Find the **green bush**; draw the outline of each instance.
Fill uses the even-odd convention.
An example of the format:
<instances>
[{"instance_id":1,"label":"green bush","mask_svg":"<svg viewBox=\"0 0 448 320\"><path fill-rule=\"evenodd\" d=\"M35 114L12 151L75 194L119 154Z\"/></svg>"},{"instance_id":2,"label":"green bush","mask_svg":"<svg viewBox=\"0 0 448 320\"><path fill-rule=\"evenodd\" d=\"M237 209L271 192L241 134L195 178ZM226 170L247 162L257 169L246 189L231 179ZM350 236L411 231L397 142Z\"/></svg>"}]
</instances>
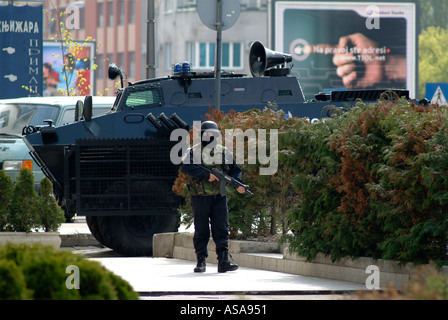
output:
<instances>
[{"instance_id":1,"label":"green bush","mask_svg":"<svg viewBox=\"0 0 448 320\"><path fill-rule=\"evenodd\" d=\"M39 224L44 228L45 232L53 231L57 231L61 225L65 220L64 212L58 204L52 193L53 193L53 187L51 181L47 178L43 178L40 183L40 196L38 200L38 212Z\"/></svg>"},{"instance_id":2,"label":"green bush","mask_svg":"<svg viewBox=\"0 0 448 320\"><path fill-rule=\"evenodd\" d=\"M30 298L30 292L27 288L25 279L23 273L14 261L4 259L0 259L0 300L22 300Z\"/></svg>"},{"instance_id":3,"label":"green bush","mask_svg":"<svg viewBox=\"0 0 448 320\"><path fill-rule=\"evenodd\" d=\"M433 106L423 107L391 94L374 103L364 103L360 101L346 113L334 107L332 117L313 124L303 119L285 118L283 112L267 109L263 112L256 110L225 115L212 110L210 117L216 121L222 130L230 128L251 129L277 129L279 134L278 172L271 176L259 176L260 163L247 164L247 152L242 167L244 180L255 194L251 198L237 194L231 189L229 193L229 218L231 231L245 235L275 233L281 224L283 233L290 231L291 236L286 237L292 250L311 261L319 252L331 256L333 260L346 256L355 257L365 256L419 263L434 261L439 264L446 260L448 237L448 108ZM179 194L185 195L181 176L173 188ZM185 214L186 218L191 220L191 214ZM247 138L244 145L247 151L248 145Z\"/></svg>"},{"instance_id":4,"label":"green bush","mask_svg":"<svg viewBox=\"0 0 448 320\"><path fill-rule=\"evenodd\" d=\"M27 169L22 169L20 172L16 182L12 196L12 200L10 208L9 220L9 226L12 231L23 232L28 232L37 227L38 214L37 210L38 196L34 188L34 176L31 170Z\"/></svg>"},{"instance_id":5,"label":"green bush","mask_svg":"<svg viewBox=\"0 0 448 320\"><path fill-rule=\"evenodd\" d=\"M297 195L292 188L291 181L292 177L290 168L278 163L277 168L273 167L273 160L288 147L276 140L271 140L271 135L277 134L277 138L292 128L299 128L307 122L303 119L293 118L287 118L282 110L276 110L275 105L262 111L254 109L239 113L231 113L223 117L218 123L223 132L227 130L241 130L243 134L252 130L256 136L256 142L244 137L244 164L239 164L243 172L243 182L249 185L250 189L254 194L252 196L242 195L233 190L229 194L229 218L231 229L246 236L251 235L259 236L274 235L280 232L287 233L289 229L287 218L290 207ZM264 164L260 163L260 150L263 144L266 148L266 156L270 158L270 163ZM272 170L276 169L275 174L260 174L261 168L270 166ZM255 163L249 163L250 154L248 150L257 150ZM275 142L279 142L276 150L272 147ZM236 131L232 131L235 138L239 135ZM238 145L234 138L234 151Z\"/></svg>"},{"instance_id":6,"label":"green bush","mask_svg":"<svg viewBox=\"0 0 448 320\"><path fill-rule=\"evenodd\" d=\"M38 195L34 189L34 177L32 171L25 168L20 171L16 184L14 186L11 178L2 170L0 170L0 231L7 231L28 232L42 228L47 232L56 231L65 220L64 214L53 195L53 187L51 181L47 178L43 178L40 182L39 188L40 194Z\"/></svg>"},{"instance_id":7,"label":"green bush","mask_svg":"<svg viewBox=\"0 0 448 320\"><path fill-rule=\"evenodd\" d=\"M127 300L138 299L138 294L134 292L129 284L121 278L115 275L96 262L87 260L81 256L73 254L67 251L59 251L53 248L39 245L8 244L0 247L0 299L27 299L46 300L50 299L65 300L117 300ZM79 267L80 285L79 289L68 289L66 285L67 278L72 274L66 272L67 266L74 266Z\"/></svg>"},{"instance_id":8,"label":"green bush","mask_svg":"<svg viewBox=\"0 0 448 320\"><path fill-rule=\"evenodd\" d=\"M0 170L0 191L1 189L0 196L0 232L6 229L9 217L9 212L11 203L11 199L13 190L13 183L11 178L2 170Z\"/></svg>"},{"instance_id":9,"label":"green bush","mask_svg":"<svg viewBox=\"0 0 448 320\"><path fill-rule=\"evenodd\" d=\"M298 207L291 216L293 233L290 248L311 260L319 252L330 255L335 259L345 256L359 257L363 256L421 263L433 260L439 262L446 259L446 247L448 240L448 223L446 217L448 210L448 110L444 108L416 106L413 102L403 100L393 103L388 100L381 100L373 104L358 102L352 110L315 125L311 125L289 131L284 138L294 152L281 163L293 169L296 176L293 187L302 197Z\"/></svg>"}]
</instances>

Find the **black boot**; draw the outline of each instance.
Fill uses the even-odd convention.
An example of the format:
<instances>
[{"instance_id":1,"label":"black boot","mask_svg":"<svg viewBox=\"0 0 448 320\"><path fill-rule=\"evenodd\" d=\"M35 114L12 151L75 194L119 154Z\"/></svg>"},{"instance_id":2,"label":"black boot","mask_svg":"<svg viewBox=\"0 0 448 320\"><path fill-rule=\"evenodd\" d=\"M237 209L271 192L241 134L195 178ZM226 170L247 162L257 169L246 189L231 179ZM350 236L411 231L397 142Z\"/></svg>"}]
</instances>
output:
<instances>
[{"instance_id":1,"label":"black boot","mask_svg":"<svg viewBox=\"0 0 448 320\"><path fill-rule=\"evenodd\" d=\"M220 273L224 273L228 271L233 271L238 269L238 265L233 263L228 260L228 255L229 257L228 251L222 251L218 253L217 252L218 260L218 272Z\"/></svg>"},{"instance_id":2,"label":"black boot","mask_svg":"<svg viewBox=\"0 0 448 320\"><path fill-rule=\"evenodd\" d=\"M197 257L197 264L195 268L194 267L194 272L197 273L202 273L206 271L206 256L202 254L198 254Z\"/></svg>"}]
</instances>

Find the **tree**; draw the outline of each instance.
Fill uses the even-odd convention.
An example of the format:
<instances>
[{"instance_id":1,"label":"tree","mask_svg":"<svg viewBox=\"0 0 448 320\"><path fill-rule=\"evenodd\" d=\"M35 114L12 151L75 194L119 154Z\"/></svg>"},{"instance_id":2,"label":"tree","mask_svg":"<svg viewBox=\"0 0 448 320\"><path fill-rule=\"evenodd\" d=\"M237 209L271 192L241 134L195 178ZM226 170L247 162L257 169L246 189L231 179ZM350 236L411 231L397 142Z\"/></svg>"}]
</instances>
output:
<instances>
[{"instance_id":1,"label":"tree","mask_svg":"<svg viewBox=\"0 0 448 320\"><path fill-rule=\"evenodd\" d=\"M7 224L10 207L13 188L13 183L11 177L6 174L4 170L0 170L0 191L1 189L0 196L0 231L5 230Z\"/></svg>"},{"instance_id":2,"label":"tree","mask_svg":"<svg viewBox=\"0 0 448 320\"><path fill-rule=\"evenodd\" d=\"M77 95L82 96L91 94L92 85L90 82L91 73L98 69L98 63L104 63L110 59L107 58L95 63L96 57L90 59L90 53L87 47L88 43L95 40L91 36L87 36L86 39L81 41L73 39L71 31L74 27L73 22L73 13L71 13L70 6L64 9L62 9L56 5L50 0L51 10L47 9L43 11L47 16L49 24L55 24L55 33L50 36L49 39L59 44L60 54L54 54L55 58L60 59L63 65L62 74L62 78L64 89L58 89L58 95L73 96ZM96 92L96 95L106 95L111 91L112 87ZM120 81L115 81L113 85L115 89L121 86ZM98 50L103 46L103 42L99 42L96 48ZM23 88L34 93L29 87L23 85ZM74 66L83 65L83 69ZM59 77L57 71L55 76Z\"/></svg>"},{"instance_id":3,"label":"tree","mask_svg":"<svg viewBox=\"0 0 448 320\"><path fill-rule=\"evenodd\" d=\"M12 200L9 220L11 229L18 232L29 232L37 226L37 214L36 205L38 201L38 196L34 188L34 177L32 171L26 168L20 171L17 181L14 187L14 191L12 196Z\"/></svg>"},{"instance_id":4,"label":"tree","mask_svg":"<svg viewBox=\"0 0 448 320\"><path fill-rule=\"evenodd\" d=\"M431 26L438 26L444 28L448 28L448 1L444 0L420 0L420 12L421 30L424 30Z\"/></svg>"},{"instance_id":5,"label":"tree","mask_svg":"<svg viewBox=\"0 0 448 320\"><path fill-rule=\"evenodd\" d=\"M87 37L83 44L81 44L73 39L70 31L66 24L67 11L61 11L52 4L54 11L58 14L49 21L56 23L56 34L49 40L54 40L60 44L61 55L57 55L56 58L61 58L63 66L63 78L65 89L59 89L59 93L67 96L80 95L88 95L92 86L90 83L90 74L91 70L96 70L97 65L87 59L85 54L87 42L91 41L92 37ZM75 64L82 59L90 65L83 70L75 70Z\"/></svg>"},{"instance_id":6,"label":"tree","mask_svg":"<svg viewBox=\"0 0 448 320\"><path fill-rule=\"evenodd\" d=\"M448 82L448 73L445 71L448 70L448 29L437 27L432 26L423 31L419 38L419 93L420 97L424 97L426 92L426 83L442 82Z\"/></svg>"},{"instance_id":7,"label":"tree","mask_svg":"<svg viewBox=\"0 0 448 320\"><path fill-rule=\"evenodd\" d=\"M53 187L51 181L47 178L43 178L40 183L40 195L38 203L38 207L40 223L43 227L46 232L53 231L57 231L61 223L65 222L64 212L58 204L52 193Z\"/></svg>"}]
</instances>

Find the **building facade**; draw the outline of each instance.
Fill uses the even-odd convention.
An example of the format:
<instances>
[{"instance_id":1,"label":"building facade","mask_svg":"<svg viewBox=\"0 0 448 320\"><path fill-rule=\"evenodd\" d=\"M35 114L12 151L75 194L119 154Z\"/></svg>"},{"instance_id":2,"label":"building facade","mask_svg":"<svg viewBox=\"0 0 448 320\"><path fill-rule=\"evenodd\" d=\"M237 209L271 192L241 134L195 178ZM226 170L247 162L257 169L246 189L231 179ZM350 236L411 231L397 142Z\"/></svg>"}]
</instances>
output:
<instances>
[{"instance_id":1,"label":"building facade","mask_svg":"<svg viewBox=\"0 0 448 320\"><path fill-rule=\"evenodd\" d=\"M185 0L161 0L157 9L156 26L158 76L170 72L173 64L189 60L193 69L203 71L214 70L216 45L216 31L210 29L201 22L197 12L197 1ZM222 70L227 71L234 71L238 73L250 74L248 62L250 44L257 39L268 45L268 0L241 0L241 10L239 19L235 25L222 33Z\"/></svg>"},{"instance_id":2,"label":"building facade","mask_svg":"<svg viewBox=\"0 0 448 320\"><path fill-rule=\"evenodd\" d=\"M70 33L71 38L82 43L87 39L95 43L95 53L93 62L96 66L94 72L94 94L111 95L115 93L116 82L107 79L107 68L110 63L115 62L126 74L125 84L146 78L147 24L147 0L45 0L44 21L44 40L57 41L62 37L58 32L61 28L61 23ZM155 0L155 28L156 76L164 76L171 73L174 64L189 61L193 69L199 71L213 71L215 63L216 32L206 27L199 19L196 0ZM249 74L248 58L250 45L255 39L268 44L268 14L269 0L241 0L241 12L237 23L230 29L223 32L222 63L223 70Z\"/></svg>"}]
</instances>

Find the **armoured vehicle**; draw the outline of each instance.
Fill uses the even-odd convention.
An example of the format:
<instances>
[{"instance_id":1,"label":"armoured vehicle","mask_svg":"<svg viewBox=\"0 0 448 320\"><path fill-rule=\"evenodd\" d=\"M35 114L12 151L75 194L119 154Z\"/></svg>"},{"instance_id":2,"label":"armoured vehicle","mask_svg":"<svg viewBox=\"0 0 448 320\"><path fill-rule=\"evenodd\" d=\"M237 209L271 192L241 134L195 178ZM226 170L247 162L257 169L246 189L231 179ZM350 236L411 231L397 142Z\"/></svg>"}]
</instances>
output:
<instances>
[{"instance_id":1,"label":"armoured vehicle","mask_svg":"<svg viewBox=\"0 0 448 320\"><path fill-rule=\"evenodd\" d=\"M132 256L152 255L152 238L155 233L177 231L179 224L178 208L180 200L171 190L179 169L170 160L170 151L175 142L169 140L170 132L177 128L188 128L195 121L202 121L209 110L209 105L214 105L215 79L213 73L198 73L190 71L188 63L176 66L174 74L164 77L139 81L118 90L114 105L106 115L91 118L92 97L86 97L83 109L84 119L68 125L57 127L51 125L37 129L32 126L27 127L25 140L33 155L53 182L59 199L65 202L66 210L86 217L89 228L100 243L123 254ZM254 108L263 108L269 103L274 103L289 115L317 119L327 116L324 107L330 104L342 107L359 97L368 100L377 100L380 90L334 92L318 94L315 102L306 102L297 78L289 75L291 55L271 51L256 41L252 46L249 61L253 77L231 73L223 73L221 79L221 110L225 112L232 110L239 112ZM114 65L110 65L109 78L122 77L122 72ZM400 95L407 94L404 90Z\"/></svg>"}]
</instances>

